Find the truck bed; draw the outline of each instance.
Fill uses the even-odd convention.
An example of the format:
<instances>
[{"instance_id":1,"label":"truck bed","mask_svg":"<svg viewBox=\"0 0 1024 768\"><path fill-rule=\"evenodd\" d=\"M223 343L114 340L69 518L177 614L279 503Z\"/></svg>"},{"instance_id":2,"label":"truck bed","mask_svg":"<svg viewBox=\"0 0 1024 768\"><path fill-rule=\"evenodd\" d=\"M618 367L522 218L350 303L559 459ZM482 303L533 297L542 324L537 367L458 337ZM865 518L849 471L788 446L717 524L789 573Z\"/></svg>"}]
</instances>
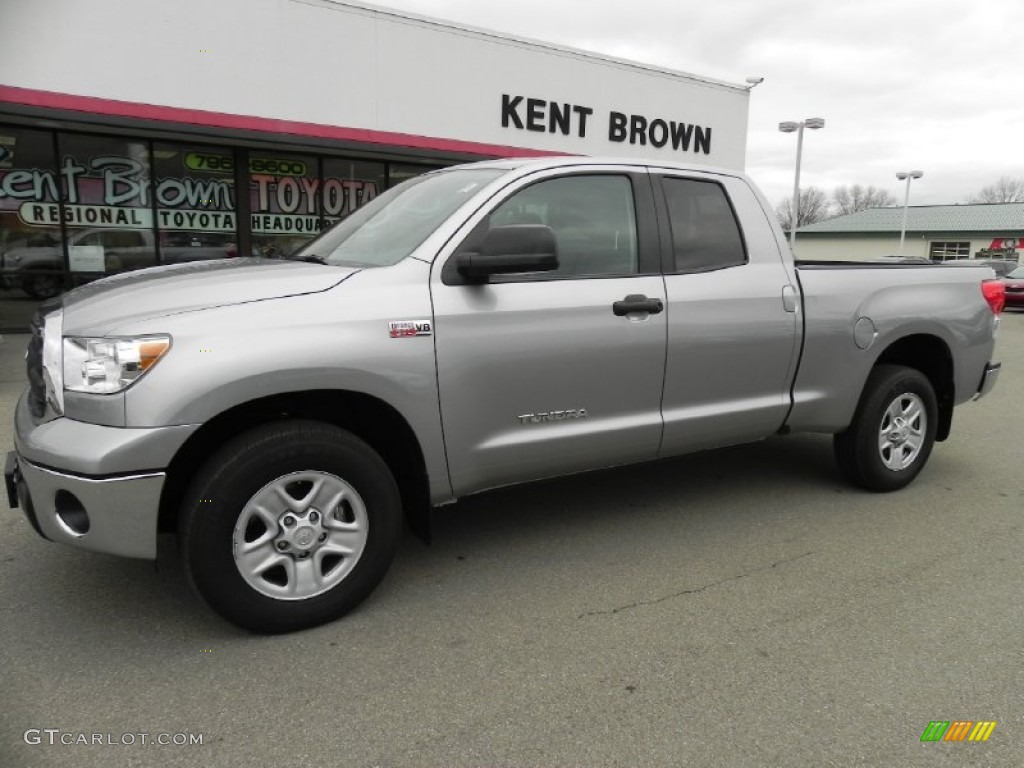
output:
<instances>
[{"instance_id":1,"label":"truck bed","mask_svg":"<svg viewBox=\"0 0 1024 768\"><path fill-rule=\"evenodd\" d=\"M944 354L956 362L955 403L967 401L977 390L978 380L992 351L991 331L996 319L981 296L981 282L994 276L992 269L980 264L948 269L940 263L913 263L797 260L797 277L803 297L803 349L792 393L794 407L786 424L794 430L835 432L849 423L870 369L896 340L905 347L925 352L944 345Z\"/></svg>"}]
</instances>

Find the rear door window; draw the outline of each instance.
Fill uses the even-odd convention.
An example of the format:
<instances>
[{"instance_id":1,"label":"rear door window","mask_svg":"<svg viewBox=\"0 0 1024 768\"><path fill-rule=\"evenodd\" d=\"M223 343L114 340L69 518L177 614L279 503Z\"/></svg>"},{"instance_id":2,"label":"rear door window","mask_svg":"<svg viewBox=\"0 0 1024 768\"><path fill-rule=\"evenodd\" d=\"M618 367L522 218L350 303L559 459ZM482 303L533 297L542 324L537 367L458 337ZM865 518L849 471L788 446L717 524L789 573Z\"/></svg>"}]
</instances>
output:
<instances>
[{"instance_id":1,"label":"rear door window","mask_svg":"<svg viewBox=\"0 0 1024 768\"><path fill-rule=\"evenodd\" d=\"M732 267L747 263L747 256L741 231L728 198L723 188L715 182L691 179L663 177L662 183L668 210L674 267L677 272L707 271Z\"/></svg>"}]
</instances>

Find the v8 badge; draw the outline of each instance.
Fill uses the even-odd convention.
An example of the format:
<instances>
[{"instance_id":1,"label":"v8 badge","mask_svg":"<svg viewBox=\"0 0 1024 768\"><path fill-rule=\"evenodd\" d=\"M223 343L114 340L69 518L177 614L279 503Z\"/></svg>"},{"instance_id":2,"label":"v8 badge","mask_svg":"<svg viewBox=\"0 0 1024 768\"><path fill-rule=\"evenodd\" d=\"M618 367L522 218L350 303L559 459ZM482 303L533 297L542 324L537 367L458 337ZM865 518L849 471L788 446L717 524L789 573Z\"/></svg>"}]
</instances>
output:
<instances>
[{"instance_id":1,"label":"v8 badge","mask_svg":"<svg viewBox=\"0 0 1024 768\"><path fill-rule=\"evenodd\" d=\"M431 321L427 320L405 320L401 321L389 321L389 334L391 338L401 338L432 335L432 330Z\"/></svg>"}]
</instances>

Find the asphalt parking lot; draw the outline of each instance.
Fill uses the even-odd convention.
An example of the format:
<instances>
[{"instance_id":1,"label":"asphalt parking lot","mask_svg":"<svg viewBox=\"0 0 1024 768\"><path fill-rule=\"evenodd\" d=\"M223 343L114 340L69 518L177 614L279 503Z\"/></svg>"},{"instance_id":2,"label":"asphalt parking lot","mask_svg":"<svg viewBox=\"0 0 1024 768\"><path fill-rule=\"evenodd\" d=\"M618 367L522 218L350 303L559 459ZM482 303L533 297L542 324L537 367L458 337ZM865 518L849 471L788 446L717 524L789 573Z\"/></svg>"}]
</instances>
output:
<instances>
[{"instance_id":1,"label":"asphalt parking lot","mask_svg":"<svg viewBox=\"0 0 1024 768\"><path fill-rule=\"evenodd\" d=\"M21 515L0 504L0 766L572 766L1019 766L1024 749L1024 594L1020 567L1024 541L1024 312L1005 315L996 353L1005 366L992 395L957 410L951 440L938 446L922 475L907 490L880 497L846 487L833 465L827 436L793 436L684 458L486 494L438 511L432 547L407 536L393 570L371 598L342 622L279 638L248 635L222 622L189 591L170 541L163 542L159 566L63 548L38 539ZM20 353L26 337L7 335L0 344L0 441L9 445L11 410L24 381ZM997 721L985 743L921 743L922 731L934 720ZM143 732L149 743L161 734L201 736L202 745L141 744ZM83 735L126 744L60 744Z\"/></svg>"}]
</instances>

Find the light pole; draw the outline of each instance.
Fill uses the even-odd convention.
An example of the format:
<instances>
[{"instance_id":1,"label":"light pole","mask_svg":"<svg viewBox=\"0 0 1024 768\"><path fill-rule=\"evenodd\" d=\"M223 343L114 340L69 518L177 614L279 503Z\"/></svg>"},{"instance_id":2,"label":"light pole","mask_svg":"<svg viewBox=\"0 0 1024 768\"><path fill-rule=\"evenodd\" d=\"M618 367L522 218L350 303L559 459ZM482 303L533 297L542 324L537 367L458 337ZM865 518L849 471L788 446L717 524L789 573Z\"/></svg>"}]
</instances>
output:
<instances>
[{"instance_id":1,"label":"light pole","mask_svg":"<svg viewBox=\"0 0 1024 768\"><path fill-rule=\"evenodd\" d=\"M900 239L899 256L903 257L909 198L911 180L923 177L923 171L919 170L913 170L906 172L897 172L896 176L898 180L906 180L905 193Z\"/></svg>"},{"instance_id":2,"label":"light pole","mask_svg":"<svg viewBox=\"0 0 1024 768\"><path fill-rule=\"evenodd\" d=\"M782 122L778 125L780 131L785 133L798 132L798 139L796 161L796 166L790 235L790 241L791 249L794 249L796 231L799 212L799 191L801 160L802 152L803 132L805 127L812 129L822 129L825 124L824 118L809 118L800 122Z\"/></svg>"}]
</instances>

